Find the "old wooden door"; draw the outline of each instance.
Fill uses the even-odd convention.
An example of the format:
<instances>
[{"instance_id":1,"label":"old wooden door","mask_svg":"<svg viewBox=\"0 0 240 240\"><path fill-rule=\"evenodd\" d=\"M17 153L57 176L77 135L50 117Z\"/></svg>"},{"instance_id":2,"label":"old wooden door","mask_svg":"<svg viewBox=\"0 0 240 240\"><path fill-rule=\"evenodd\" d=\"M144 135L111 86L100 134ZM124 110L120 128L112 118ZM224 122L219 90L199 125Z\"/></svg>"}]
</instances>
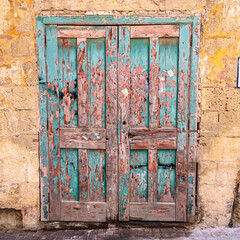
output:
<instances>
[{"instance_id":1,"label":"old wooden door","mask_svg":"<svg viewBox=\"0 0 240 240\"><path fill-rule=\"evenodd\" d=\"M50 163L50 220L75 221L87 221L102 222L108 219L116 219L117 213L117 90L117 27L61 27L49 26L46 30L47 75L48 81L48 134L49 138L48 147L48 152Z\"/></svg>"},{"instance_id":2,"label":"old wooden door","mask_svg":"<svg viewBox=\"0 0 240 240\"><path fill-rule=\"evenodd\" d=\"M160 25L146 25L152 18L141 18L142 26L132 24L137 19L104 17L57 18L41 18L38 22L38 38L41 120L40 136L41 186L41 202L42 220L61 221L89 221L94 222L139 220L144 221L187 221L187 216L194 216L194 165L196 129L197 60L198 42L197 37L193 33L199 31L194 19L186 18L180 19L183 23L176 24L177 18L170 20L155 18ZM71 25L75 20L83 25L90 21L93 25L85 26ZM93 23L102 23L96 27ZM169 20L171 24L165 24ZM195 26L194 32L191 26Z\"/></svg>"},{"instance_id":3,"label":"old wooden door","mask_svg":"<svg viewBox=\"0 0 240 240\"><path fill-rule=\"evenodd\" d=\"M119 219L125 221L132 220L159 221L186 221L187 179L187 146L188 124L188 92L190 60L190 27L186 25L175 26L171 25L159 25L157 26L136 26L128 27L123 26L119 28L119 120L120 124L119 141L119 184L120 188L119 197Z\"/></svg>"}]
</instances>

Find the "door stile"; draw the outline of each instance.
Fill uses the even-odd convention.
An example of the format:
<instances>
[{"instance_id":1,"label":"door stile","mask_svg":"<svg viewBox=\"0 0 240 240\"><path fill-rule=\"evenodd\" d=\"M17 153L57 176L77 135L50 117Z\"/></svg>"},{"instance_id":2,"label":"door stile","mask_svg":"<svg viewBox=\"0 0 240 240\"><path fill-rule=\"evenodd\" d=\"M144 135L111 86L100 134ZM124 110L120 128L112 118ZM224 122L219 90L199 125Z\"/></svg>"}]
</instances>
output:
<instances>
[{"instance_id":1,"label":"door stile","mask_svg":"<svg viewBox=\"0 0 240 240\"><path fill-rule=\"evenodd\" d=\"M49 164L50 168L49 172L50 180L50 220L58 220L61 218L60 209L60 159L59 136L59 93L58 89L59 85L58 78L58 58L57 35L57 30L56 26L46 26L46 54L47 76L48 106L48 148Z\"/></svg>"},{"instance_id":2,"label":"door stile","mask_svg":"<svg viewBox=\"0 0 240 240\"><path fill-rule=\"evenodd\" d=\"M195 211L196 205L195 207L196 189L196 160L197 126L197 104L198 82L198 76L199 72L198 69L199 53L200 45L199 41L200 31L200 18L195 15L194 21L192 25L192 35L191 58L191 75L190 80L191 80L190 84L189 111L189 141L188 160L189 164L188 177L188 217L187 222L194 222L195 218Z\"/></svg>"},{"instance_id":3,"label":"door stile","mask_svg":"<svg viewBox=\"0 0 240 240\"><path fill-rule=\"evenodd\" d=\"M189 89L190 67L190 63L191 29L191 25L180 24L179 45L179 58L178 81L179 85L178 92L178 99L177 128L178 132L177 137L177 154L176 158L177 162L176 169L176 221L186 221L187 207L187 177L188 171L187 167L188 151L188 118L189 96Z\"/></svg>"},{"instance_id":4,"label":"door stile","mask_svg":"<svg viewBox=\"0 0 240 240\"><path fill-rule=\"evenodd\" d=\"M88 124L88 109L89 111L87 84L88 64L87 53L87 49L86 38L77 38L77 62L78 84L78 126L87 128ZM80 202L85 202L89 201L88 192L88 151L85 149L78 149L79 169L79 198Z\"/></svg>"},{"instance_id":5,"label":"door stile","mask_svg":"<svg viewBox=\"0 0 240 240\"><path fill-rule=\"evenodd\" d=\"M129 121L130 112L129 108L130 96L130 27L119 26L119 42L118 65L118 70L119 92L119 109L120 113L118 119L119 117L119 122L121 134L120 133L119 154L119 221L129 221L129 181L130 165L129 161L130 153L130 149L128 137Z\"/></svg>"},{"instance_id":6,"label":"door stile","mask_svg":"<svg viewBox=\"0 0 240 240\"><path fill-rule=\"evenodd\" d=\"M118 214L118 150L117 127L117 63L117 51L118 29L115 25L112 27L107 27L106 30L106 176L107 180L106 184L107 220L110 221L116 221Z\"/></svg>"},{"instance_id":7,"label":"door stile","mask_svg":"<svg viewBox=\"0 0 240 240\"><path fill-rule=\"evenodd\" d=\"M159 71L159 38L157 37L151 37L150 40L150 54L149 52L150 65L149 72L150 70L149 79L149 119L150 117L149 126L149 130L152 131L156 131L158 127L159 117L159 100L158 93ZM157 202L157 172L158 168L157 157L157 149L149 149L148 152L148 202Z\"/></svg>"}]
</instances>

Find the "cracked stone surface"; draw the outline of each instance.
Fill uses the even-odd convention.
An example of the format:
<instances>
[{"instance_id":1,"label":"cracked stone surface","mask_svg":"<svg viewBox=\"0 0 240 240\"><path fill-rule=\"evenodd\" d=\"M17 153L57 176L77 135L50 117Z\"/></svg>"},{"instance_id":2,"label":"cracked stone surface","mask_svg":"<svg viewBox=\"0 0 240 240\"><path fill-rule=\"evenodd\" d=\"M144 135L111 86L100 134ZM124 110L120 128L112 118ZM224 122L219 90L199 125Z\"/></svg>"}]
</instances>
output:
<instances>
[{"instance_id":1,"label":"cracked stone surface","mask_svg":"<svg viewBox=\"0 0 240 240\"><path fill-rule=\"evenodd\" d=\"M214 239L223 240L227 239L230 240L240 239L240 227L232 228L219 227L215 228L176 228L116 228L98 229L76 230L43 230L35 231L13 230L0 230L0 240L9 240L13 239L20 240L49 240L81 240L85 239L89 240L108 239L115 239L113 240L122 239L131 240L136 239L140 240L151 239L153 240L158 239L192 239L203 240Z\"/></svg>"}]
</instances>

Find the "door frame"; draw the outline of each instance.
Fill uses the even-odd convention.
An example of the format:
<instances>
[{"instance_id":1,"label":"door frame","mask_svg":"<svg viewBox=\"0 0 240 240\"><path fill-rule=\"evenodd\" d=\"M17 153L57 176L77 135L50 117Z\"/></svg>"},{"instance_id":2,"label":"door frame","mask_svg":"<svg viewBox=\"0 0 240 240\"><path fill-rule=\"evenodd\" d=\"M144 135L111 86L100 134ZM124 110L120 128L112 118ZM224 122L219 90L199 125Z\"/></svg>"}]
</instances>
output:
<instances>
[{"instance_id":1,"label":"door frame","mask_svg":"<svg viewBox=\"0 0 240 240\"><path fill-rule=\"evenodd\" d=\"M144 16L113 16L109 15L105 16L96 15L82 16L37 16L36 21L36 32L38 56L39 97L40 116L39 137L39 153L40 175L40 211L41 221L49 221L49 175L48 152L47 115L47 78L46 59L45 30L47 25L114 25L118 26L123 25L149 25L164 24L179 25L191 25L191 33L192 37L191 41L190 64L189 102L188 121L188 144L187 148L188 152L187 167L188 172L186 178L188 194L187 195L187 222L194 222L195 218L196 180L196 155L197 133L197 105L199 65L200 39L200 29L201 17L199 13L195 15L187 16L166 16L162 15Z\"/></svg>"}]
</instances>

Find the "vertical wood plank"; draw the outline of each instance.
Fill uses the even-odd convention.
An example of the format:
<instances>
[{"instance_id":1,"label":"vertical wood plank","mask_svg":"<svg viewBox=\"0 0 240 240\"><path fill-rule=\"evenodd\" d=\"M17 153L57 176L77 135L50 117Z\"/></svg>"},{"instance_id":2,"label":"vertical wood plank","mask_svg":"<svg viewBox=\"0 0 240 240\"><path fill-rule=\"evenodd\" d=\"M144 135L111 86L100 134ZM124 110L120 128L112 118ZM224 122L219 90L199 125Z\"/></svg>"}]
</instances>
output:
<instances>
[{"instance_id":1,"label":"vertical wood plank","mask_svg":"<svg viewBox=\"0 0 240 240\"><path fill-rule=\"evenodd\" d=\"M88 95L88 83L87 79L88 71L87 56L87 52L86 39L78 38L77 41L77 61L78 81L78 126L81 127L87 127L88 125L88 114L89 110Z\"/></svg>"},{"instance_id":2,"label":"vertical wood plank","mask_svg":"<svg viewBox=\"0 0 240 240\"><path fill-rule=\"evenodd\" d=\"M121 130L119 149L119 221L129 221L129 174L130 170L129 159L129 142L128 138L129 118L129 114L130 80L130 27L120 26L119 29L119 47L118 60L118 64L119 96L119 112L120 110L119 118L120 132Z\"/></svg>"},{"instance_id":3,"label":"vertical wood plank","mask_svg":"<svg viewBox=\"0 0 240 240\"><path fill-rule=\"evenodd\" d=\"M40 145L40 175L41 207L40 205L41 213L41 221L45 221L49 219L49 173L48 150L48 145L47 122L47 92L46 71L46 67L45 50L46 52L45 45L45 29L44 25L42 21L42 17L37 17L36 21L37 27L37 36L38 58L38 73L39 83L40 105L40 127L39 131Z\"/></svg>"},{"instance_id":4,"label":"vertical wood plank","mask_svg":"<svg viewBox=\"0 0 240 240\"><path fill-rule=\"evenodd\" d=\"M107 207L107 217L108 221L116 221L118 214L118 153L117 130L117 51L118 27L107 27L106 30L106 94L106 156L106 173L107 181L106 185Z\"/></svg>"},{"instance_id":5,"label":"vertical wood plank","mask_svg":"<svg viewBox=\"0 0 240 240\"><path fill-rule=\"evenodd\" d=\"M150 79L149 102L150 106L149 107L149 116L150 122L149 120L150 125L149 126L151 130L157 129L160 115L159 112L159 76L159 38L157 37L151 37L150 40L150 47L149 45L150 53L150 67L149 71ZM148 202L156 202L157 200L157 172L158 168L157 159L157 150L149 149L148 152Z\"/></svg>"},{"instance_id":6,"label":"vertical wood plank","mask_svg":"<svg viewBox=\"0 0 240 240\"><path fill-rule=\"evenodd\" d=\"M46 51L47 69L48 69L47 73L48 83L47 82L48 97L48 151L50 166L50 220L60 220L60 200L61 202L60 193L60 161L59 157L60 153L59 144L59 92L58 88L59 84L58 79L58 60L57 39L57 35L56 26L46 26Z\"/></svg>"},{"instance_id":7,"label":"vertical wood plank","mask_svg":"<svg viewBox=\"0 0 240 240\"><path fill-rule=\"evenodd\" d=\"M159 117L159 90L159 38L150 38L150 70L149 68L150 76L150 80L149 101L149 107L150 129L155 129L158 127Z\"/></svg>"},{"instance_id":8,"label":"vertical wood plank","mask_svg":"<svg viewBox=\"0 0 240 240\"><path fill-rule=\"evenodd\" d=\"M79 193L80 197L79 197L81 202L87 202L89 201L88 192L88 151L83 149L78 149L79 163Z\"/></svg>"},{"instance_id":9,"label":"vertical wood plank","mask_svg":"<svg viewBox=\"0 0 240 240\"><path fill-rule=\"evenodd\" d=\"M149 149L148 152L148 202L156 202L157 200L157 184L158 178L157 173L158 169L157 158L157 150Z\"/></svg>"},{"instance_id":10,"label":"vertical wood plank","mask_svg":"<svg viewBox=\"0 0 240 240\"><path fill-rule=\"evenodd\" d=\"M198 77L199 73L198 68L199 57L200 51L200 16L195 16L192 27L192 35L191 58L191 70L190 95L189 102L190 100L189 113L189 139L188 160L189 164L188 175L188 222L194 222L195 212L196 180L196 154L197 132L197 109Z\"/></svg>"},{"instance_id":11,"label":"vertical wood plank","mask_svg":"<svg viewBox=\"0 0 240 240\"><path fill-rule=\"evenodd\" d=\"M190 64L191 26L180 24L179 49L179 69L178 80L179 84L178 99L178 111L177 115L178 123L177 130L178 128L177 150L176 183L176 221L186 221L187 207L187 157L188 137L188 123L189 89Z\"/></svg>"}]
</instances>

